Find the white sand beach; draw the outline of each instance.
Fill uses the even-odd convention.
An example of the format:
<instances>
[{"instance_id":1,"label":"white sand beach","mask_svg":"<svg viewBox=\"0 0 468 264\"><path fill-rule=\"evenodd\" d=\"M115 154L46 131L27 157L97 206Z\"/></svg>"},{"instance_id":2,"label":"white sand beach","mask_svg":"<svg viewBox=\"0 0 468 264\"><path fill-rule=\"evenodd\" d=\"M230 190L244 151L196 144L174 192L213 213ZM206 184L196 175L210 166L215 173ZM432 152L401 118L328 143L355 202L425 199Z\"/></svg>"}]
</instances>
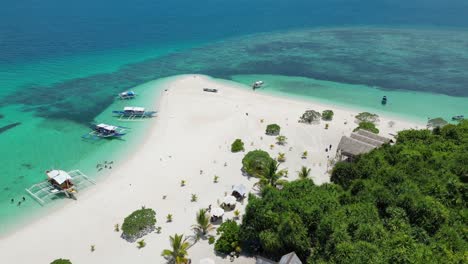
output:
<instances>
[{"instance_id":1,"label":"white sand beach","mask_svg":"<svg viewBox=\"0 0 468 264\"><path fill-rule=\"evenodd\" d=\"M263 149L275 157L281 152L286 153L286 160L279 168L288 168L290 181L296 178L296 173L303 165L312 168L311 175L316 184L330 182L327 170L327 156L334 157L339 140L344 135L349 135L356 126L354 116L361 111L271 96L236 87L240 84L199 75L183 75L163 83L166 90L159 101L157 117L150 121L153 125L141 145L128 161L115 167L112 173L85 191L77 194L77 200L68 200L66 205L0 239L0 258L3 263L48 263L57 258L66 258L76 263L166 263L160 252L169 246L169 235L177 234L193 235L191 227L195 222L195 216L198 209L218 205L226 194L230 194L233 185L244 184L251 192L256 179L243 176L241 170L241 161L245 153L255 149ZM154 232L144 236L147 246L138 250L135 243L130 243L121 238L119 233L114 231L114 224L122 224L124 217L143 206L154 209L157 215L157 226L163 227L160 235ZM382 136L388 137L401 129L422 128L421 124L381 116L378 127ZM200 240L189 249L189 257L197 264L201 258L211 257L217 263L230 263L229 259L217 256L206 240ZM320 111L331 109L335 114L333 120L315 125L299 123L298 119L308 108ZM276 144L275 136L265 136L265 126L274 122L281 126L281 134L288 138L284 147ZM230 153L230 145L237 137L245 142L246 152ZM254 258L240 257L234 263L255 263ZM219 93L204 93L202 88L217 88ZM166 223L166 214L173 214L173 222ZM198 202L190 202L192 193L198 196ZM308 151L308 159L301 159L301 153ZM233 218L233 212L226 212L225 219ZM212 182L215 175L219 175L219 183ZM324 150L331 144L333 148L328 153ZM243 211L245 205L237 204L237 208ZM387 124L391 119L396 123L391 127ZM186 186L181 187L180 180L186 180ZM95 245L95 252L90 251L90 245Z\"/></svg>"}]
</instances>

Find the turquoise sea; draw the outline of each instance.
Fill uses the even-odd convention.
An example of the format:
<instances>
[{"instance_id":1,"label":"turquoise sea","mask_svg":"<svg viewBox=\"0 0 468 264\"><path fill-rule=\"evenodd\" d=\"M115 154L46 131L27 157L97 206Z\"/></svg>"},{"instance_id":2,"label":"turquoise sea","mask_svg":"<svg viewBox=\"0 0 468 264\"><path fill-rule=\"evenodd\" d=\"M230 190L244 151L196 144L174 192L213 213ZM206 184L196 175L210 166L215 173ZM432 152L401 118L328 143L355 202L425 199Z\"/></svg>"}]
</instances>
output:
<instances>
[{"instance_id":1,"label":"turquoise sea","mask_svg":"<svg viewBox=\"0 0 468 264\"><path fill-rule=\"evenodd\" d=\"M2 4L0 16L0 234L31 219L31 214L46 212L25 193L24 188L44 179L44 170L52 168L79 169L93 178L109 173L110 169L98 171L96 164L106 161L122 162L144 135L148 122L119 123L111 116L111 111L126 106L128 102L115 101L115 94L132 88L142 95L132 105L153 107L161 90L152 88L158 78L189 73L200 73L248 84L260 79L266 82L263 92L309 100L315 100L399 116L420 121L439 116L449 119L455 115L468 115L468 24L465 17L468 12L468 4L461 0L441 1L437 0L393 1L380 0L258 1L241 0L232 2L209 0L201 2L181 1L94 1L86 0L74 3L53 0L44 2L14 2ZM91 122L107 122L129 127L130 133L122 140L88 142L81 140ZM386 107L379 104L383 94L390 98ZM17 202L24 196L28 199L18 207Z\"/></svg>"}]
</instances>

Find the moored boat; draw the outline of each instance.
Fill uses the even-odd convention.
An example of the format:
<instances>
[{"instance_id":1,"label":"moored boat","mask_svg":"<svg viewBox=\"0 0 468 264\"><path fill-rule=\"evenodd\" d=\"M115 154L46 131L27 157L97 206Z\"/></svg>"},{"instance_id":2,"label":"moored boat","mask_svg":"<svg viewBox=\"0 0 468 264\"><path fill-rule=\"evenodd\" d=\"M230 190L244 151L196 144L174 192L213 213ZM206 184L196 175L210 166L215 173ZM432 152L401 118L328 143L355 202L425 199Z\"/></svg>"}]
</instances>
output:
<instances>
[{"instance_id":1,"label":"moored boat","mask_svg":"<svg viewBox=\"0 0 468 264\"><path fill-rule=\"evenodd\" d=\"M381 103L382 105L386 105L387 103L387 97L385 96L384 95L381 101Z\"/></svg>"},{"instance_id":2,"label":"moored boat","mask_svg":"<svg viewBox=\"0 0 468 264\"><path fill-rule=\"evenodd\" d=\"M113 111L112 112L120 118L118 119L125 120L132 120L137 119L150 118L154 116L157 112L155 111L146 111L145 108L141 107L124 107L124 109L123 110Z\"/></svg>"},{"instance_id":3,"label":"moored boat","mask_svg":"<svg viewBox=\"0 0 468 264\"><path fill-rule=\"evenodd\" d=\"M462 115L456 115L458 116L453 116L452 119L454 121L460 121L464 119L464 116Z\"/></svg>"},{"instance_id":4,"label":"moored boat","mask_svg":"<svg viewBox=\"0 0 468 264\"><path fill-rule=\"evenodd\" d=\"M136 93L133 91L124 91L126 92L119 93L118 98L123 99L121 100L134 99L136 97Z\"/></svg>"},{"instance_id":5,"label":"moored boat","mask_svg":"<svg viewBox=\"0 0 468 264\"><path fill-rule=\"evenodd\" d=\"M122 127L110 125L102 123L100 124L94 125L92 126L93 130L89 133L83 136L83 138L88 139L112 138L119 138L125 135L125 129Z\"/></svg>"},{"instance_id":6,"label":"moored boat","mask_svg":"<svg viewBox=\"0 0 468 264\"><path fill-rule=\"evenodd\" d=\"M264 83L263 81L258 81L254 82L252 86L253 90L254 90L261 87Z\"/></svg>"}]
</instances>

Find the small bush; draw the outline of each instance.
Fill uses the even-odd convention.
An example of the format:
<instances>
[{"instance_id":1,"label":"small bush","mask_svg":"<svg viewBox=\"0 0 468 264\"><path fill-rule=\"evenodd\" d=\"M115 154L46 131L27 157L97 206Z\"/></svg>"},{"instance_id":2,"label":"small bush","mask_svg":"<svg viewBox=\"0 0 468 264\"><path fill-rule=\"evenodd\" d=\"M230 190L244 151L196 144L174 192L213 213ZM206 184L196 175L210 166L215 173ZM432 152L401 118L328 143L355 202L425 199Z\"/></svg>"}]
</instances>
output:
<instances>
[{"instance_id":1,"label":"small bush","mask_svg":"<svg viewBox=\"0 0 468 264\"><path fill-rule=\"evenodd\" d=\"M239 247L239 234L240 228L236 222L231 220L229 220L223 223L222 223L220 227L218 228L217 233L221 235L218 239L215 244L215 250L222 253L226 254L230 254L231 252L235 252L237 247Z\"/></svg>"},{"instance_id":2,"label":"small bush","mask_svg":"<svg viewBox=\"0 0 468 264\"><path fill-rule=\"evenodd\" d=\"M210 236L208 239L208 242L210 245L215 243L215 237L214 236Z\"/></svg>"},{"instance_id":3,"label":"small bush","mask_svg":"<svg viewBox=\"0 0 468 264\"><path fill-rule=\"evenodd\" d=\"M51 262L50 264L71 264L73 263L69 260L67 259L63 259L59 258L61 259L57 259Z\"/></svg>"},{"instance_id":4,"label":"small bush","mask_svg":"<svg viewBox=\"0 0 468 264\"><path fill-rule=\"evenodd\" d=\"M266 129L266 134L269 135L279 135L280 131L280 126L276 124L269 124Z\"/></svg>"},{"instance_id":5,"label":"small bush","mask_svg":"<svg viewBox=\"0 0 468 264\"><path fill-rule=\"evenodd\" d=\"M196 194L192 194L191 197L191 202L195 202L199 199L198 198Z\"/></svg>"},{"instance_id":6,"label":"small bush","mask_svg":"<svg viewBox=\"0 0 468 264\"><path fill-rule=\"evenodd\" d=\"M141 237L147 233L152 231L154 229L156 222L156 217L155 219L156 214L154 210L149 208L143 208L142 209L135 211L124 219L124 222L121 228L123 232L123 237L131 241L135 240Z\"/></svg>"},{"instance_id":7,"label":"small bush","mask_svg":"<svg viewBox=\"0 0 468 264\"><path fill-rule=\"evenodd\" d=\"M219 176L215 175L213 181L214 183L218 183L219 179Z\"/></svg>"},{"instance_id":8,"label":"small bush","mask_svg":"<svg viewBox=\"0 0 468 264\"><path fill-rule=\"evenodd\" d=\"M322 120L329 121L331 121L333 119L334 113L332 110L324 110L322 113Z\"/></svg>"},{"instance_id":9,"label":"small bush","mask_svg":"<svg viewBox=\"0 0 468 264\"><path fill-rule=\"evenodd\" d=\"M172 222L173 218L172 214L169 214L166 216L167 222Z\"/></svg>"},{"instance_id":10,"label":"small bush","mask_svg":"<svg viewBox=\"0 0 468 264\"><path fill-rule=\"evenodd\" d=\"M232 143L231 148L231 152L238 152L246 150L244 148L244 144L241 139L237 139Z\"/></svg>"},{"instance_id":11,"label":"small bush","mask_svg":"<svg viewBox=\"0 0 468 264\"><path fill-rule=\"evenodd\" d=\"M312 110L308 110L300 117L299 122L311 124L312 123L319 123L321 118L321 114L319 112Z\"/></svg>"},{"instance_id":12,"label":"small bush","mask_svg":"<svg viewBox=\"0 0 468 264\"><path fill-rule=\"evenodd\" d=\"M277 143L277 144L282 145L286 144L287 138L287 137L283 135L280 135L276 137Z\"/></svg>"},{"instance_id":13,"label":"small bush","mask_svg":"<svg viewBox=\"0 0 468 264\"><path fill-rule=\"evenodd\" d=\"M120 232L120 228L119 224L115 224L114 227L114 231L116 232Z\"/></svg>"},{"instance_id":14,"label":"small bush","mask_svg":"<svg viewBox=\"0 0 468 264\"><path fill-rule=\"evenodd\" d=\"M355 116L355 118L360 122L369 122L374 123L379 121L379 116L376 114L371 113L367 112L362 112Z\"/></svg>"},{"instance_id":15,"label":"small bush","mask_svg":"<svg viewBox=\"0 0 468 264\"><path fill-rule=\"evenodd\" d=\"M274 161L273 160L267 152L260 150L255 150L247 153L242 160L243 170L250 175L256 177L260 177L266 173L269 167L270 162Z\"/></svg>"},{"instance_id":16,"label":"small bush","mask_svg":"<svg viewBox=\"0 0 468 264\"><path fill-rule=\"evenodd\" d=\"M379 133L379 129L377 129L374 123L370 122L360 122L358 127L357 127L353 130L354 132L360 129L366 130L371 132L377 134Z\"/></svg>"},{"instance_id":17,"label":"small bush","mask_svg":"<svg viewBox=\"0 0 468 264\"><path fill-rule=\"evenodd\" d=\"M325 124L325 129L328 129L329 128L329 124L327 124L329 123Z\"/></svg>"},{"instance_id":18,"label":"small bush","mask_svg":"<svg viewBox=\"0 0 468 264\"><path fill-rule=\"evenodd\" d=\"M137 248L140 249L146 246L146 242L142 239L143 240L139 240L137 243Z\"/></svg>"},{"instance_id":19,"label":"small bush","mask_svg":"<svg viewBox=\"0 0 468 264\"><path fill-rule=\"evenodd\" d=\"M95 245L91 245L90 247L90 251L93 252L95 251Z\"/></svg>"}]
</instances>

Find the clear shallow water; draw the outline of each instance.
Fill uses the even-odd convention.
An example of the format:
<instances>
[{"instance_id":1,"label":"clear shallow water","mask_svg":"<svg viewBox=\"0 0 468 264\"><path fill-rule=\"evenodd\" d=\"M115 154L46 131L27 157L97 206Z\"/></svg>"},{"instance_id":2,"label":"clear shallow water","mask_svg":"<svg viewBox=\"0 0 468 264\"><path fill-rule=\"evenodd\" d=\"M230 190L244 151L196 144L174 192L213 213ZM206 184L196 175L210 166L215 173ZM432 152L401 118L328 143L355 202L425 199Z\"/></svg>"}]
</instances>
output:
<instances>
[{"instance_id":1,"label":"clear shallow water","mask_svg":"<svg viewBox=\"0 0 468 264\"><path fill-rule=\"evenodd\" d=\"M468 50L467 21L468 3L464 0L441 1L437 0L392 1L382 0L321 0L255 1L245 0L222 2L216 0L198 1L133 1L85 0L74 3L52 0L2 3L0 11L0 127L22 123L0 134L0 234L13 222L17 223L38 206L30 201L20 207L9 203L11 196L17 200L25 194L23 189L43 178L43 170L51 167L78 168L94 177L98 175L95 168L96 163L112 159L118 160L123 150L131 148L144 130L144 124L132 124L132 132L125 141L100 142L93 144L82 142L79 137L88 131L87 126L91 121L112 121L108 111L124 106L112 99L116 93L161 77L187 73L200 73L247 83L257 78L265 79L268 83L265 91L295 96L317 98L338 104L353 105L357 103L373 109L422 118L436 112L443 116L463 113L467 95ZM376 97L383 93L390 97L389 105L384 110L374 105ZM153 95L148 95L131 104L151 104ZM142 87L137 88L143 93L158 93ZM456 29L430 29L434 26ZM437 107L429 108L436 100ZM368 98L361 101L355 98Z\"/></svg>"},{"instance_id":2,"label":"clear shallow water","mask_svg":"<svg viewBox=\"0 0 468 264\"><path fill-rule=\"evenodd\" d=\"M468 97L456 97L438 94L401 90L386 90L368 86L342 83L312 79L301 77L294 77L274 75L237 75L232 77L232 80L249 85L258 80L263 80L265 84L259 92L263 92L282 96L286 96L306 100L318 100L322 102L340 106L356 108L370 111L376 113L382 113L399 116L405 119L413 120L424 123L429 118L442 117L449 121L452 116L461 114L468 116ZM383 96L387 96L389 102L385 105L381 105L381 100Z\"/></svg>"}]
</instances>

